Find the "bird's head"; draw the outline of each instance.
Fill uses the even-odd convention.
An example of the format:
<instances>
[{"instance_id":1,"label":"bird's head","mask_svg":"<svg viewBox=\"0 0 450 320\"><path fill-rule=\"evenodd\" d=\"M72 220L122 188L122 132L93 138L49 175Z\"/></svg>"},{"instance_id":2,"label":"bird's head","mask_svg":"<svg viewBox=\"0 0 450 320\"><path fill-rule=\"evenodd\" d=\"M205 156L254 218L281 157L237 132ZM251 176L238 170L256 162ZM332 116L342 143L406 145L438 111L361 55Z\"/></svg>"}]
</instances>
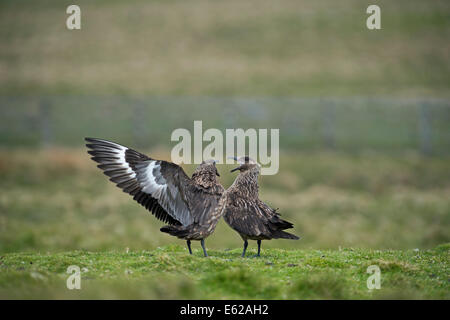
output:
<instances>
[{"instance_id":1,"label":"bird's head","mask_svg":"<svg viewBox=\"0 0 450 320\"><path fill-rule=\"evenodd\" d=\"M207 159L209 160L205 160L197 167L198 168L194 171L199 174L201 173L204 174L208 174L213 175L220 176L216 167L216 163L218 162L212 159Z\"/></svg>"},{"instance_id":2,"label":"bird's head","mask_svg":"<svg viewBox=\"0 0 450 320\"><path fill-rule=\"evenodd\" d=\"M240 172L244 172L255 168L259 170L260 166L256 161L251 158L247 156L243 156L239 157L230 157L228 158L233 159L239 163L239 166L231 170L230 172L233 172L239 170Z\"/></svg>"}]
</instances>

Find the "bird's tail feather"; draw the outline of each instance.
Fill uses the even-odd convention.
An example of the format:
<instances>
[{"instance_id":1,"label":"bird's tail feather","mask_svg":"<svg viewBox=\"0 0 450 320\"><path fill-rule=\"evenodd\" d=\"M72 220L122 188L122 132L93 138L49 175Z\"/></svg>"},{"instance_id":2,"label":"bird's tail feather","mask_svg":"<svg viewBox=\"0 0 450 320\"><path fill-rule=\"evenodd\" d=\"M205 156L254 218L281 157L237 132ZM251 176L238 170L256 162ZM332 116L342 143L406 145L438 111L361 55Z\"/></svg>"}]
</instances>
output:
<instances>
[{"instance_id":1,"label":"bird's tail feather","mask_svg":"<svg viewBox=\"0 0 450 320\"><path fill-rule=\"evenodd\" d=\"M273 238L277 239L278 238L287 239L297 240L301 239L297 236L284 231L279 230L274 233Z\"/></svg>"},{"instance_id":2,"label":"bird's tail feather","mask_svg":"<svg viewBox=\"0 0 450 320\"><path fill-rule=\"evenodd\" d=\"M185 228L181 226L169 225L165 226L164 226L159 230L162 232L164 232L177 237L182 238L188 235L189 231Z\"/></svg>"},{"instance_id":3,"label":"bird's tail feather","mask_svg":"<svg viewBox=\"0 0 450 320\"><path fill-rule=\"evenodd\" d=\"M273 228L278 230L282 230L286 229L293 228L293 224L287 221L280 218L278 217L280 216L273 216L272 218L271 216L270 222Z\"/></svg>"}]
</instances>

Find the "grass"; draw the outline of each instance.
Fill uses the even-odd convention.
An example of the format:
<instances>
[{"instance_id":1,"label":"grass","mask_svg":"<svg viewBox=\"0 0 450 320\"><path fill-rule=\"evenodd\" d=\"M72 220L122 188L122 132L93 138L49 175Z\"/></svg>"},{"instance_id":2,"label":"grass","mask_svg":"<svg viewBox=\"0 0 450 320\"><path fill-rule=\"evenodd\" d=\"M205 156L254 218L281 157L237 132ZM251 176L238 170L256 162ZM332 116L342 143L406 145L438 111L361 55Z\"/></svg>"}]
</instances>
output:
<instances>
[{"instance_id":1,"label":"grass","mask_svg":"<svg viewBox=\"0 0 450 320\"><path fill-rule=\"evenodd\" d=\"M67 4L53 0L36 3L29 1L2 1L0 13L0 94L92 94L262 96L351 96L355 95L430 96L448 96L449 72L449 60L450 6L448 1L435 1L429 5L420 0L376 1L382 9L382 30L372 32L366 28L366 11L368 4L357 0L310 2L312 1L284 0L276 3L253 0L244 2L235 0L223 2L202 0L190 1L149 1L135 0L131 2L91 1L77 1L82 10L82 30L70 31L65 28Z\"/></svg>"},{"instance_id":2,"label":"grass","mask_svg":"<svg viewBox=\"0 0 450 320\"><path fill-rule=\"evenodd\" d=\"M376 1L382 10L382 31L369 31L365 26L367 4L357 0L325 1L210 1L78 1L82 11L82 30L69 32L65 27L66 5L57 0L33 1L2 1L0 5L0 246L0 298L269 298L285 299L308 298L426 298L449 299L450 160L448 154L448 125L450 1L433 1L432 5L420 0ZM173 128L191 127L193 120L204 119L204 127L280 128L283 148L279 175L261 178L261 198L280 210L284 218L296 224L293 232L302 236L302 241L264 241L262 259L239 259L242 242L238 235L221 221L215 233L206 241L211 257L202 259L197 243L194 256L189 256L181 241L158 232L162 224L107 181L88 158L84 149L19 149L20 145L36 146L42 140L59 145L79 146L85 134L153 147L149 154L156 158L169 159L166 142ZM82 291L72 291L65 289L66 268L74 263L83 269ZM379 264L382 274L382 289L369 292L366 286L368 265ZM409 150L418 149L422 140L430 141L433 156L426 157ZM221 180L226 188L234 178L227 166L220 166ZM320 151L324 142L351 153ZM321 97L344 97L339 102L321 103ZM423 108L431 96L432 108ZM360 150L384 150L384 154ZM336 141L325 141L330 133Z\"/></svg>"},{"instance_id":3,"label":"grass","mask_svg":"<svg viewBox=\"0 0 450 320\"><path fill-rule=\"evenodd\" d=\"M53 298L76 299L83 298L118 299L450 299L448 262L450 246L445 244L430 250L379 250L346 248L339 250L296 250L264 249L261 258L240 258L241 249L211 250L209 258L204 258L200 249L195 249L193 256L189 255L186 248L176 245L169 245L149 251L107 251L103 252L73 251L54 254L44 253L13 253L0 256L0 298L49 299ZM75 264L81 268L81 290L70 290L66 289L67 267ZM381 271L381 290L368 290L366 283L370 275L366 272L369 265L378 265ZM251 248L249 255L256 252Z\"/></svg>"},{"instance_id":4,"label":"grass","mask_svg":"<svg viewBox=\"0 0 450 320\"><path fill-rule=\"evenodd\" d=\"M275 176L264 176L260 178L262 199L280 211L283 217L295 224L294 232L302 236L301 241L286 241L280 240L268 242L265 247L312 248L322 248L355 247L397 249L432 248L442 243L450 242L448 231L450 223L450 180L449 159L445 157L437 158L420 156L414 153L398 155L365 154L353 155L322 152L297 154L284 153L280 157L280 172ZM4 150L0 152L0 188L0 252L35 251L49 250L54 251L81 249L92 251L118 249L147 250L180 241L158 231L162 223L118 189L96 168L84 149L50 149L32 152L26 150ZM217 230L207 241L207 246L212 249L241 247L240 237L221 220ZM219 165L220 180L226 188L231 184L235 176L228 172L232 165ZM154 149L146 153L160 159L169 159L168 153L161 149ZM191 173L194 166L185 166L187 172Z\"/></svg>"},{"instance_id":5,"label":"grass","mask_svg":"<svg viewBox=\"0 0 450 320\"><path fill-rule=\"evenodd\" d=\"M188 256L185 243L158 231L162 224L108 181L95 166L83 149L52 149L1 150L0 159L0 298L112 298L279 299L420 298L449 299L449 246L441 244L450 243L448 231L450 223L450 193L449 158L424 157L412 152L393 155L373 154L345 154L325 152L299 153L282 153L279 175L261 177L261 198L280 210L284 218L295 223L294 233L303 236L299 241L275 240L263 242L263 255L262 259L240 258L242 239L221 220L215 233L205 241L211 258L202 258L199 244L194 242L194 256ZM66 269L72 263L86 269L82 276L82 291L73 291L65 289ZM367 266L378 264L382 273L382 289L370 292L366 288ZM228 187L234 178L225 164L218 167L223 185ZM168 153L161 148L146 152L156 158L168 159ZM249 255L254 254L256 245L251 242ZM186 166L186 172L191 173L194 166Z\"/></svg>"}]
</instances>

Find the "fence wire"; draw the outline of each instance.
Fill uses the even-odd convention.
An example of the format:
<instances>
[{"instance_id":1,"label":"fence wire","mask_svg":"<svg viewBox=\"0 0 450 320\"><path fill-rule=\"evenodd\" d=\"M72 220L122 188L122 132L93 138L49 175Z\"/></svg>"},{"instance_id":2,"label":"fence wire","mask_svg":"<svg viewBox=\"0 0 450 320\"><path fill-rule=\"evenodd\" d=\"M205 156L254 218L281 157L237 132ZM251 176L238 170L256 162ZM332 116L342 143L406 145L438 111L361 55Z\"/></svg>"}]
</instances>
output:
<instances>
[{"instance_id":1,"label":"fence wire","mask_svg":"<svg viewBox=\"0 0 450 320\"><path fill-rule=\"evenodd\" d=\"M193 130L193 120L203 120L203 130L211 128L222 130L229 128L280 128L280 148L290 150L315 149L328 149L346 152L373 150L388 152L407 150L417 150L426 155L448 154L450 150L450 100L440 99L355 98L282 98L196 97L134 97L112 96L40 96L36 97L0 97L0 147L81 146L85 136L101 137L140 147L169 146L171 132L178 127Z\"/></svg>"}]
</instances>

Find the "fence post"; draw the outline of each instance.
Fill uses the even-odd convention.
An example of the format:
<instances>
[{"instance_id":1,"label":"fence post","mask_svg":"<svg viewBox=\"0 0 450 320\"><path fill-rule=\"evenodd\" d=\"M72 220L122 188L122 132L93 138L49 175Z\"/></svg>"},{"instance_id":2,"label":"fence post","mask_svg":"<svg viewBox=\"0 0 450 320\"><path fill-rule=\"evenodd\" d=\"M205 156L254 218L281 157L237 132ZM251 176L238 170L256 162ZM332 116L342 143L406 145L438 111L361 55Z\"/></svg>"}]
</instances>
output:
<instances>
[{"instance_id":1,"label":"fence post","mask_svg":"<svg viewBox=\"0 0 450 320\"><path fill-rule=\"evenodd\" d=\"M52 142L52 134L50 121L51 111L51 105L48 99L42 99L39 104L38 117L38 121L40 129L40 142L41 146L45 148L50 146Z\"/></svg>"},{"instance_id":2,"label":"fence post","mask_svg":"<svg viewBox=\"0 0 450 320\"><path fill-rule=\"evenodd\" d=\"M425 102L420 105L418 114L419 116L419 144L421 153L425 155L430 155L432 152L432 140L431 142L432 129L430 115L430 104Z\"/></svg>"}]
</instances>

